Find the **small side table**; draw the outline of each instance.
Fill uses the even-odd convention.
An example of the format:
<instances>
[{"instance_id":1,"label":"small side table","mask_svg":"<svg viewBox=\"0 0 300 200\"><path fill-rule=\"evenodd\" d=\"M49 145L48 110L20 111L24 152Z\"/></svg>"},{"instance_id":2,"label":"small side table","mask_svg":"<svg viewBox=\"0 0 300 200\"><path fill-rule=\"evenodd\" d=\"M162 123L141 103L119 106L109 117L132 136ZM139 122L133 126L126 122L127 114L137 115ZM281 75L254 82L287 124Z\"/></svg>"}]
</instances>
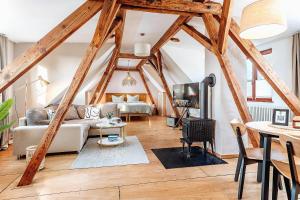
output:
<instances>
[{"instance_id":1,"label":"small side table","mask_svg":"<svg viewBox=\"0 0 300 200\"><path fill-rule=\"evenodd\" d=\"M128 123L122 122L120 123L115 124L105 123L100 123L96 124L100 131L100 138L97 143L100 145L105 146L114 146L122 144L126 141L126 134L124 129L127 124ZM120 130L119 137L117 141L109 141L108 138L103 138L103 130L106 129L111 129L114 128L119 128Z\"/></svg>"}]
</instances>

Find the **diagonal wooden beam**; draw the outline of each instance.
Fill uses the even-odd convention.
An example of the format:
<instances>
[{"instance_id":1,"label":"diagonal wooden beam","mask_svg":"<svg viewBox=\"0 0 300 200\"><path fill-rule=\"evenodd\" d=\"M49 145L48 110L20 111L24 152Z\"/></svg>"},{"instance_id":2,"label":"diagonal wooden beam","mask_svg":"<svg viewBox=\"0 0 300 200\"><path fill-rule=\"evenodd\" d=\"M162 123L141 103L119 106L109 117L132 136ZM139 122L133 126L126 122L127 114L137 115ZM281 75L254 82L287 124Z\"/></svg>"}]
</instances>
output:
<instances>
[{"instance_id":1,"label":"diagonal wooden beam","mask_svg":"<svg viewBox=\"0 0 300 200\"><path fill-rule=\"evenodd\" d=\"M185 23L182 27L183 30L189 35L201 44L210 51L213 51L212 45L210 39L206 37L206 36L199 32L193 27L186 24Z\"/></svg>"},{"instance_id":2,"label":"diagonal wooden beam","mask_svg":"<svg viewBox=\"0 0 300 200\"><path fill-rule=\"evenodd\" d=\"M181 27L183 24L188 22L192 17L188 16L179 16L166 32L164 34L152 48L151 50L151 54L155 54L162 46L170 40L170 38L174 36L181 28ZM140 69L147 61L147 59L142 59L138 65L137 64L137 69Z\"/></svg>"},{"instance_id":3,"label":"diagonal wooden beam","mask_svg":"<svg viewBox=\"0 0 300 200\"><path fill-rule=\"evenodd\" d=\"M64 118L70 106L86 76L91 65L97 53L104 42L105 38L118 11L120 7L120 4L116 4L117 0L106 0L103 5L103 9L102 9L98 24L93 38L85 54L79 67L76 72L67 92L60 103L53 120L52 119L45 133L42 138L41 142L38 146L21 179L18 186L30 185L39 167L41 162L45 156L51 144L54 139L56 134L59 129Z\"/></svg>"},{"instance_id":4,"label":"diagonal wooden beam","mask_svg":"<svg viewBox=\"0 0 300 200\"><path fill-rule=\"evenodd\" d=\"M124 28L125 21L126 15L126 10L122 9L121 8L117 15L117 19L115 21L118 19L119 19L120 23L117 24L119 25L114 28L113 31L111 27L111 32L114 31L115 33L115 40L116 46L113 53L109 63L105 70L92 95L92 97L90 100L89 104L94 104L98 102L99 98L100 91L103 84L107 77L109 72L115 64L118 61L116 61L119 54L120 48L121 46L122 36ZM114 24L111 26L114 27Z\"/></svg>"},{"instance_id":5,"label":"diagonal wooden beam","mask_svg":"<svg viewBox=\"0 0 300 200\"><path fill-rule=\"evenodd\" d=\"M260 73L282 99L287 105L294 113L296 115L300 115L300 101L295 95L280 78L273 70L272 66L267 61L260 52L250 40L247 40L243 39L239 36L240 28L236 22L232 19L231 22L229 34L230 36L237 45L248 58L253 62Z\"/></svg>"},{"instance_id":6,"label":"diagonal wooden beam","mask_svg":"<svg viewBox=\"0 0 300 200\"><path fill-rule=\"evenodd\" d=\"M218 45L217 41L218 35L218 28L216 25L216 21L212 15L208 14L204 14L202 17L206 27L207 32L210 37L214 50L216 56L221 66L222 71L227 82L240 115L244 123L251 121L252 121L252 118L247 106L246 98L244 96L242 91L238 80L233 70L230 62L226 53L222 54L218 51ZM258 147L259 142L258 134L254 132L248 130L248 134L252 144L254 147Z\"/></svg>"},{"instance_id":7,"label":"diagonal wooden beam","mask_svg":"<svg viewBox=\"0 0 300 200\"><path fill-rule=\"evenodd\" d=\"M218 48L222 55L225 52L227 44L228 35L230 27L231 21L231 13L233 0L224 0L223 5L223 7L221 17L219 32L218 37Z\"/></svg>"},{"instance_id":8,"label":"diagonal wooden beam","mask_svg":"<svg viewBox=\"0 0 300 200\"><path fill-rule=\"evenodd\" d=\"M115 65L109 73L106 80L105 81L105 82L102 88L96 101L94 102L96 103L100 102L103 97L108 85L109 84L114 72L115 72L115 70L116 66Z\"/></svg>"},{"instance_id":9,"label":"diagonal wooden beam","mask_svg":"<svg viewBox=\"0 0 300 200\"><path fill-rule=\"evenodd\" d=\"M144 85L148 95L152 104L155 105L156 109L157 107L157 105L156 105L153 97L149 87L148 86L144 73L142 70L143 69L140 69L138 70Z\"/></svg>"},{"instance_id":10,"label":"diagonal wooden beam","mask_svg":"<svg viewBox=\"0 0 300 200\"><path fill-rule=\"evenodd\" d=\"M90 19L102 8L102 2L92 1L87 1L70 15L66 18L58 25L48 33L44 37L18 57L10 64L4 68L9 69L10 73L10 78L0 83L0 93L1 93L27 72L59 45Z\"/></svg>"},{"instance_id":11,"label":"diagonal wooden beam","mask_svg":"<svg viewBox=\"0 0 300 200\"><path fill-rule=\"evenodd\" d=\"M103 74L94 91L90 100L89 104L93 104L97 103L98 98L99 94L99 92L101 89L110 71L114 65L118 54L118 49L115 48L108 64Z\"/></svg>"},{"instance_id":12,"label":"diagonal wooden beam","mask_svg":"<svg viewBox=\"0 0 300 200\"><path fill-rule=\"evenodd\" d=\"M170 104L176 117L179 117L180 115L179 111L178 111L177 107L174 106L173 101L172 95L171 93L168 85L164 75L162 70L159 74L157 68L162 68L162 64L162 60L161 59L158 63L158 65L161 65L161 66L155 66L155 65L150 59L149 61L151 65L156 71L158 74L160 78L164 88Z\"/></svg>"},{"instance_id":13,"label":"diagonal wooden beam","mask_svg":"<svg viewBox=\"0 0 300 200\"><path fill-rule=\"evenodd\" d=\"M163 10L163 13L168 13L168 11L173 13L169 13L173 15L175 11L179 12L198 13L196 14L203 13L210 13L216 15L217 15L221 14L222 10L222 5L218 3L212 2L207 2L205 3L192 1L180 0L162 0L158 1L138 0L120 0L121 4L125 6L129 6L143 8L154 9L158 9Z\"/></svg>"}]
</instances>

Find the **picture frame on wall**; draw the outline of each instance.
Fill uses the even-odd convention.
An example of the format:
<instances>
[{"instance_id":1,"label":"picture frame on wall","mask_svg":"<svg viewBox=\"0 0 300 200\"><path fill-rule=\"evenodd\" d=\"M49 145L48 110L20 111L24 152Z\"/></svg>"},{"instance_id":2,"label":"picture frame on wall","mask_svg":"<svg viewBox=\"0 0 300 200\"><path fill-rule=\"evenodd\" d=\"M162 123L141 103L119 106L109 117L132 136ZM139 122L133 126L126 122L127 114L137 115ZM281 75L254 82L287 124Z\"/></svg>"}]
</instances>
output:
<instances>
[{"instance_id":1,"label":"picture frame on wall","mask_svg":"<svg viewBox=\"0 0 300 200\"><path fill-rule=\"evenodd\" d=\"M273 109L272 122L272 124L276 125L287 126L289 125L289 110L287 109Z\"/></svg>"}]
</instances>

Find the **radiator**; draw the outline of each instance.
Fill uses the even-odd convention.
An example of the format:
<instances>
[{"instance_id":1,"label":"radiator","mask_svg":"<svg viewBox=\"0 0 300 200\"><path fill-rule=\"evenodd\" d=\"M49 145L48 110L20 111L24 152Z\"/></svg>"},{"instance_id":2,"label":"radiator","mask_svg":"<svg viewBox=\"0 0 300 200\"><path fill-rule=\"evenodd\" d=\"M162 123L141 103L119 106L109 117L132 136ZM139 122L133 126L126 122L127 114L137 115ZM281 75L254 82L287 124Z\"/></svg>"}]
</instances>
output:
<instances>
[{"instance_id":1,"label":"radiator","mask_svg":"<svg viewBox=\"0 0 300 200\"><path fill-rule=\"evenodd\" d=\"M274 109L288 109L285 107L273 106L255 105L248 105L248 108L254 122L255 121L272 121L273 108ZM292 114L290 110L290 114L289 119L291 120L292 118Z\"/></svg>"}]
</instances>

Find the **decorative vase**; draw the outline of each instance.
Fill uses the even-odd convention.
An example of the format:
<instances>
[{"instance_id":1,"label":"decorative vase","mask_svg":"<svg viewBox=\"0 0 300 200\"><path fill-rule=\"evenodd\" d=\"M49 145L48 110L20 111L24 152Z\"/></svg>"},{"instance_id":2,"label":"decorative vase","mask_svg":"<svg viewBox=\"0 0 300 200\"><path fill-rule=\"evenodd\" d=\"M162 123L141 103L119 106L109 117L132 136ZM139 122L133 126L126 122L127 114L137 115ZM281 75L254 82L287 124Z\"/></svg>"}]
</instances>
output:
<instances>
[{"instance_id":1,"label":"decorative vase","mask_svg":"<svg viewBox=\"0 0 300 200\"><path fill-rule=\"evenodd\" d=\"M26 149L26 163L28 164L33 156L37 148L37 145L32 145L34 146L28 146ZM39 170L41 170L45 168L45 158L44 158L41 163L39 167Z\"/></svg>"}]
</instances>

